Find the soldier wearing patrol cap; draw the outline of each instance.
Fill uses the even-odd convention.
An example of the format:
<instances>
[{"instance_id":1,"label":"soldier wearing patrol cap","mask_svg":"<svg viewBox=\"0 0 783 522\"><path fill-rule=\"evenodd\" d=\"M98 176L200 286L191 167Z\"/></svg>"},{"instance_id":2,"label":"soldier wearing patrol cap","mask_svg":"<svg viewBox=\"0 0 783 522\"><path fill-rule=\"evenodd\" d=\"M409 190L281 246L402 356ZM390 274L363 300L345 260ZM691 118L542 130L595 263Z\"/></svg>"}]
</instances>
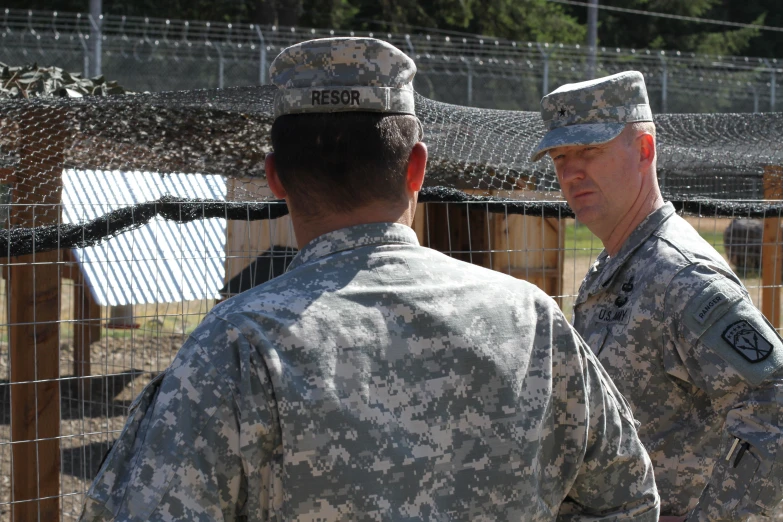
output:
<instances>
[{"instance_id":1,"label":"soldier wearing patrol cap","mask_svg":"<svg viewBox=\"0 0 783 522\"><path fill-rule=\"evenodd\" d=\"M269 187L288 203L300 250L286 274L216 306L183 346L169 369L153 381L131 406L129 419L88 493L83 520L397 520L656 521L659 511L651 464L637 436L630 411L589 350L549 297L527 283L421 248L410 226L427 159L411 86L416 66L397 48L376 39L344 38L305 42L282 51L270 68L276 86L273 152L265 161Z\"/></svg>"},{"instance_id":2,"label":"soldier wearing patrol cap","mask_svg":"<svg viewBox=\"0 0 783 522\"><path fill-rule=\"evenodd\" d=\"M753 514L769 514L783 496L783 407L783 341L752 303L745 288L720 255L662 198L657 182L655 128L642 75L631 70L596 80L562 86L542 99L542 116L548 131L532 155L534 162L547 154L552 158L563 193L579 219L600 238L605 247L583 281L574 308L574 324L630 403L641 426L638 430L654 464L664 520L717 521L741 521Z\"/></svg>"}]
</instances>

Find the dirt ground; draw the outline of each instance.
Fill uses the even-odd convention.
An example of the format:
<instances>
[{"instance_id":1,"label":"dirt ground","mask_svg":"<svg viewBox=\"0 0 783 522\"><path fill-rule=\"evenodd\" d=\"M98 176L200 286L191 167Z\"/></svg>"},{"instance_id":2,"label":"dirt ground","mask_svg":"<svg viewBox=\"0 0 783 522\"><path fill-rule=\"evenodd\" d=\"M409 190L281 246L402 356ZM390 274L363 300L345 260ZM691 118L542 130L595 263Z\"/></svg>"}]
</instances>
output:
<instances>
[{"instance_id":1,"label":"dirt ground","mask_svg":"<svg viewBox=\"0 0 783 522\"><path fill-rule=\"evenodd\" d=\"M91 345L93 372L103 374L85 380L90 392L89 400L80 399L78 393L79 382L70 371L63 373L61 381L61 480L60 485L62 521L77 521L84 495L106 452L124 425L128 408L132 400L157 373L168 365L186 337L182 334L158 334L152 331L128 331L122 336L105 338ZM0 522L11 522L11 466L10 425L10 387L6 379L0 382ZM72 345L64 344L60 348L61 368L70 368L73 355ZM6 376L7 352L7 344L0 347L0 375Z\"/></svg>"},{"instance_id":2,"label":"dirt ground","mask_svg":"<svg viewBox=\"0 0 783 522\"><path fill-rule=\"evenodd\" d=\"M88 379L90 394L89 400L81 400L77 393L79 381L73 377L70 319L72 306L72 289L65 285L62 291L62 318L60 355L61 367L61 452L62 458L61 481L62 521L76 521L80 510L83 497L106 452L124 424L128 406L132 400L153 377L168 366L186 337L212 305L211 300L172 305L152 305L135 307L134 314L141 327L137 330L104 330L102 339L91 346L92 373L95 377ZM11 489L10 393L8 382L8 350L4 328L0 327L0 522L11 521L10 505ZM570 319L574 299L583 277L601 249L601 244L596 240L579 249L566 245L561 299L564 311ZM730 219L686 218L709 240L717 242ZM760 302L761 288L759 277L752 275L743 279L755 302ZM0 299L0 318L5 316L4 299ZM5 294L4 281L0 281L0 296ZM783 520L783 509L774 520Z\"/></svg>"}]
</instances>

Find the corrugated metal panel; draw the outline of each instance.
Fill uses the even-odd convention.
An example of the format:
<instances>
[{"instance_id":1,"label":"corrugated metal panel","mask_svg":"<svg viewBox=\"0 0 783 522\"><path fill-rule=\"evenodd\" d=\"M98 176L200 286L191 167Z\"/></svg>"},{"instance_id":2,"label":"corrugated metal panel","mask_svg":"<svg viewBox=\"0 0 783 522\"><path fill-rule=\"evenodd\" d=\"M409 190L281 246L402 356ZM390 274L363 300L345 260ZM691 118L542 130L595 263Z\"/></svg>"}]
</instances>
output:
<instances>
[{"instance_id":1,"label":"corrugated metal panel","mask_svg":"<svg viewBox=\"0 0 783 522\"><path fill-rule=\"evenodd\" d=\"M179 224L155 217L150 223L106 241L98 246L73 250L97 303L106 306L170 302L220 297L219 290L224 285L225 266L226 219L211 219ZM66 169L63 173L63 222L76 223L94 219L112 210L158 199L167 194L176 197L226 199L226 182L221 176L174 174L162 175L147 172L81 171Z\"/></svg>"}]
</instances>

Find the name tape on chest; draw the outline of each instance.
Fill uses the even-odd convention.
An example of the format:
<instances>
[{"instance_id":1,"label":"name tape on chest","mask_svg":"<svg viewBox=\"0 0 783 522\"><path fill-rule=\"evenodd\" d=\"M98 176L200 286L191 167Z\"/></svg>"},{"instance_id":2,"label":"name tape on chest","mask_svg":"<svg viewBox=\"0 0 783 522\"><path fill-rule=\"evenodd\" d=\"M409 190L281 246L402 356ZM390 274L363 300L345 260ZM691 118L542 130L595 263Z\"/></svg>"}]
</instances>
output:
<instances>
[{"instance_id":1,"label":"name tape on chest","mask_svg":"<svg viewBox=\"0 0 783 522\"><path fill-rule=\"evenodd\" d=\"M347 106L356 105L360 105L360 91L352 89L324 89L320 90L313 90L311 94L311 103L314 106L329 105L342 105Z\"/></svg>"},{"instance_id":2,"label":"name tape on chest","mask_svg":"<svg viewBox=\"0 0 783 522\"><path fill-rule=\"evenodd\" d=\"M723 339L727 341L730 346L749 362L754 363L760 362L769 357L773 350L773 346L755 327L745 320L740 320L728 326L724 331L722 335Z\"/></svg>"}]
</instances>

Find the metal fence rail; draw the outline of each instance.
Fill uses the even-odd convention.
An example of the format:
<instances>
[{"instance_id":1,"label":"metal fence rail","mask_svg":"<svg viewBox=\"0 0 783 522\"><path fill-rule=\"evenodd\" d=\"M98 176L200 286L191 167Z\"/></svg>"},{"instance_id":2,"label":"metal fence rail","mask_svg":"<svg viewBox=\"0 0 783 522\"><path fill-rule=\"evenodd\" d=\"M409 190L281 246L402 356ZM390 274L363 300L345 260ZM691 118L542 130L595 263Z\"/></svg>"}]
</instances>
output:
<instances>
[{"instance_id":1,"label":"metal fence rail","mask_svg":"<svg viewBox=\"0 0 783 522\"><path fill-rule=\"evenodd\" d=\"M0 61L14 65L33 62L85 73L101 73L132 91L157 91L223 87L266 83L269 63L285 46L310 38L345 35L366 35L386 39L413 56L419 68L414 87L425 96L450 103L500 109L537 110L541 95L562 84L587 78L589 52L585 46L512 41L476 36L440 33L422 34L373 33L229 23L106 16L94 21L88 14L30 11L5 9L0 12ZM654 112L753 112L777 110L777 78L783 66L777 59L698 55L691 53L601 48L596 50L596 76L634 68L644 73ZM94 45L96 35L100 36L100 45Z\"/></svg>"}]
</instances>

